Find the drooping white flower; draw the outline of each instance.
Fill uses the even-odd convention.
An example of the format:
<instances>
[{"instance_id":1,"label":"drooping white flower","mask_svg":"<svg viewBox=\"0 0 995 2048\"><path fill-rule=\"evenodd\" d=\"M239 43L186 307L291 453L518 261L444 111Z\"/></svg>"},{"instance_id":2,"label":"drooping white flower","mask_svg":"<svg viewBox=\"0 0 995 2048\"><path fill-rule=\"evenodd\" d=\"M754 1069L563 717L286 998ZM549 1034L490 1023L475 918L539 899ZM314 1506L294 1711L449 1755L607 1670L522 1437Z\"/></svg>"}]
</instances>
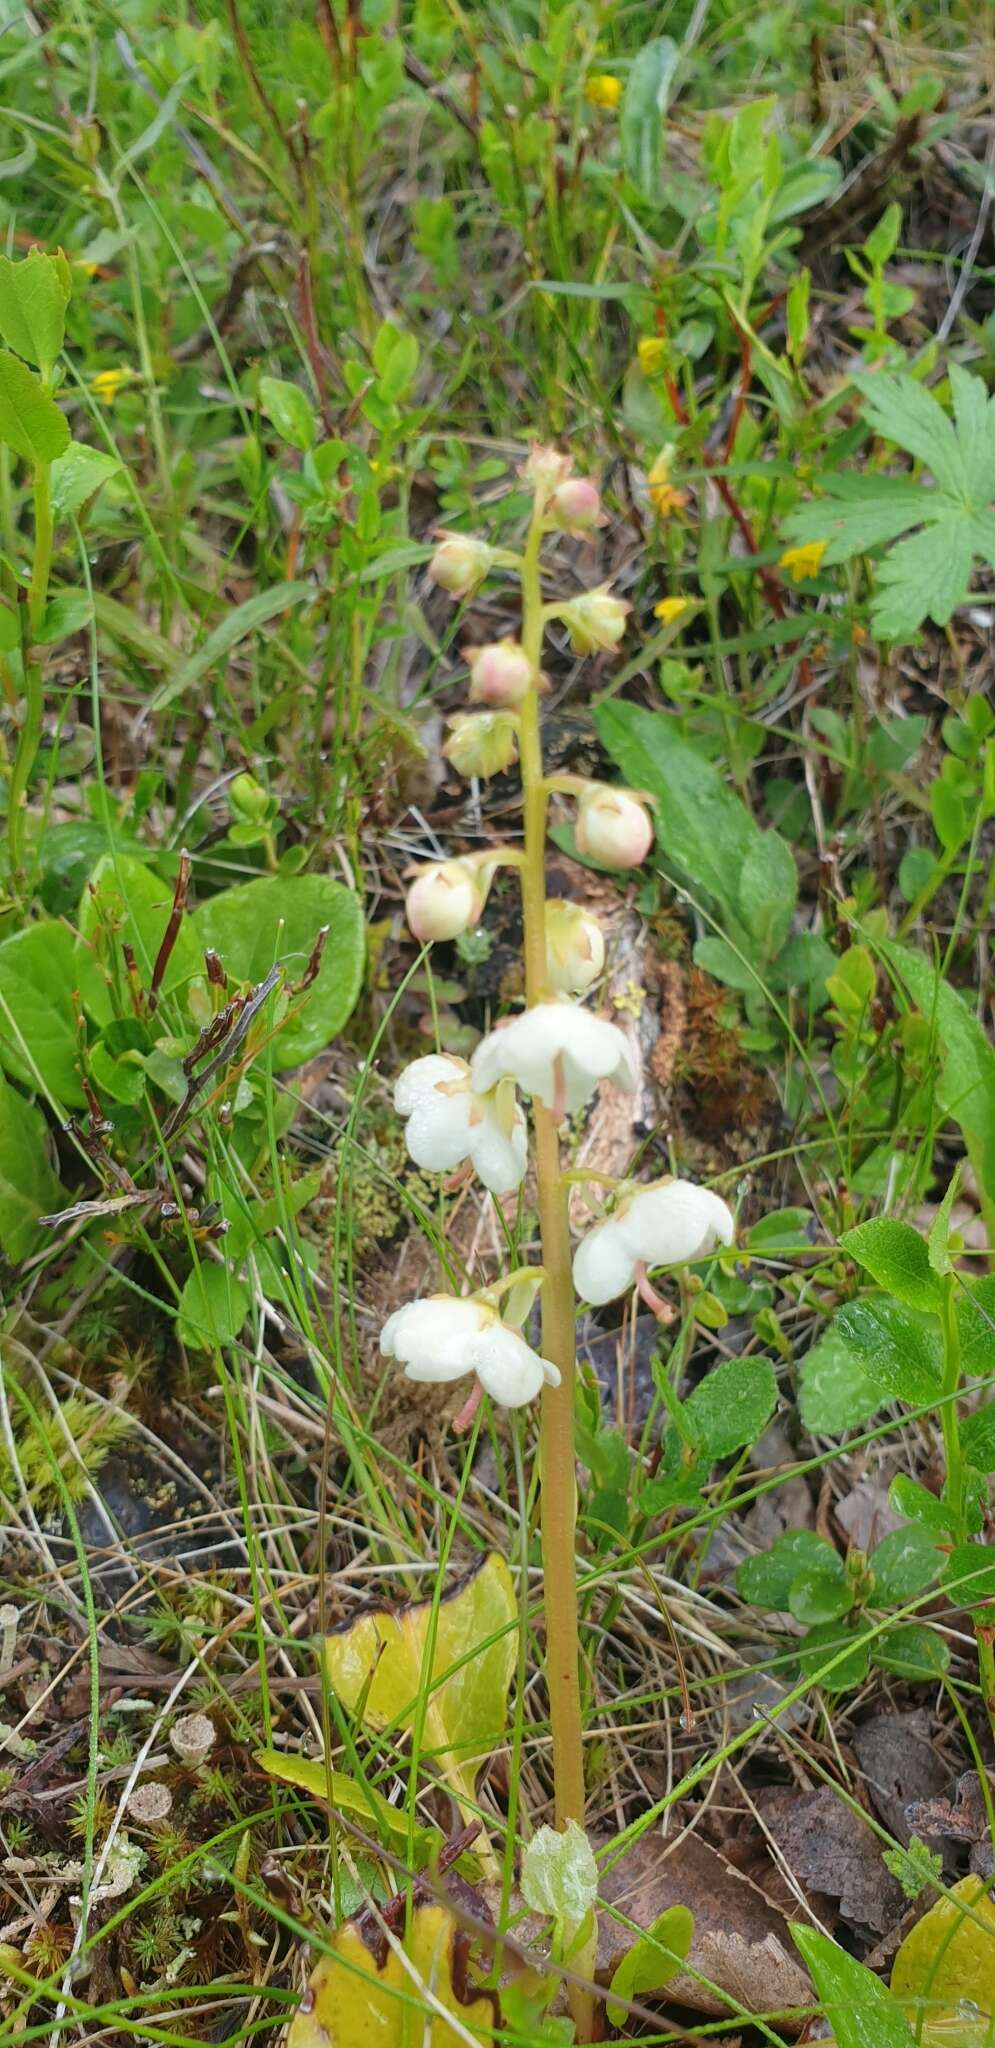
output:
<instances>
[{"instance_id":1,"label":"drooping white flower","mask_svg":"<svg viewBox=\"0 0 995 2048\"><path fill-rule=\"evenodd\" d=\"M573 1263L574 1284L580 1296L596 1306L614 1299L636 1283L639 1268L683 1264L708 1256L719 1245L730 1245L734 1235L734 1219L725 1201L711 1191L683 1179L667 1179L639 1189L622 1199L611 1216L588 1232L577 1248Z\"/></svg>"},{"instance_id":2,"label":"drooping white flower","mask_svg":"<svg viewBox=\"0 0 995 2048\"><path fill-rule=\"evenodd\" d=\"M552 495L548 511L556 526L569 533L584 535L607 523L601 507L600 495L596 485L589 478L569 478L559 485Z\"/></svg>"},{"instance_id":3,"label":"drooping white flower","mask_svg":"<svg viewBox=\"0 0 995 2048\"><path fill-rule=\"evenodd\" d=\"M475 536L443 528L437 530L438 545L429 564L428 574L435 583L454 597L462 597L472 593L488 574L495 561L495 549Z\"/></svg>"},{"instance_id":4,"label":"drooping white flower","mask_svg":"<svg viewBox=\"0 0 995 2048\"><path fill-rule=\"evenodd\" d=\"M511 1076L524 1091L561 1114L575 1112L587 1102L601 1079L608 1079L628 1092L634 1091L639 1076L629 1042L620 1028L567 1000L538 1003L490 1033L476 1049L470 1069L476 1092L487 1093L505 1076Z\"/></svg>"},{"instance_id":5,"label":"drooping white flower","mask_svg":"<svg viewBox=\"0 0 995 2048\"><path fill-rule=\"evenodd\" d=\"M600 651L613 651L624 635L627 615L631 608L629 603L614 596L606 583L581 594L558 609L557 614L567 626L573 651L580 656Z\"/></svg>"},{"instance_id":6,"label":"drooping white flower","mask_svg":"<svg viewBox=\"0 0 995 2048\"><path fill-rule=\"evenodd\" d=\"M497 1196L520 1186L527 1166L527 1125L510 1082L482 1095L473 1092L469 1066L461 1059L442 1054L424 1056L409 1064L396 1080L393 1106L406 1121L405 1140L410 1157L419 1166L432 1172L447 1172L470 1160L482 1183Z\"/></svg>"},{"instance_id":7,"label":"drooping white flower","mask_svg":"<svg viewBox=\"0 0 995 2048\"><path fill-rule=\"evenodd\" d=\"M381 1332L380 1349L385 1356L398 1360L411 1381L448 1383L471 1373L493 1400L504 1406L518 1408L534 1398L545 1384L559 1385L559 1369L533 1351L519 1333L503 1322L495 1309L480 1300L439 1295L420 1299L404 1306L390 1317Z\"/></svg>"},{"instance_id":8,"label":"drooping white flower","mask_svg":"<svg viewBox=\"0 0 995 2048\"><path fill-rule=\"evenodd\" d=\"M483 703L493 707L513 707L521 703L528 694L535 673L533 665L521 644L508 636L499 641L465 648L464 655L470 665L470 701Z\"/></svg>"},{"instance_id":9,"label":"drooping white flower","mask_svg":"<svg viewBox=\"0 0 995 2048\"><path fill-rule=\"evenodd\" d=\"M641 865L649 852L653 839L653 822L644 802L629 790L600 783L592 783L579 795L575 839L578 852L612 869L627 869Z\"/></svg>"}]
</instances>

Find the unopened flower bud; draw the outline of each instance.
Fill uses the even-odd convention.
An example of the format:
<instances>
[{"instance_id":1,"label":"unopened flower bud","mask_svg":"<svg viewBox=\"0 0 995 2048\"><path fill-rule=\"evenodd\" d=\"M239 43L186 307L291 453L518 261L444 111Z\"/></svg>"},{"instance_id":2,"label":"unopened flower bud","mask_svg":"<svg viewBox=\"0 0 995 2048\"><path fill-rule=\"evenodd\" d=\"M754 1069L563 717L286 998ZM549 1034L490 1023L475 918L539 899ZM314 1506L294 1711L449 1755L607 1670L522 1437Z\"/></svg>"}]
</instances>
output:
<instances>
[{"instance_id":1,"label":"unopened flower bud","mask_svg":"<svg viewBox=\"0 0 995 2048\"><path fill-rule=\"evenodd\" d=\"M586 655L596 651L612 651L623 638L627 614L631 608L628 602L613 596L605 584L583 594L562 607L558 613L567 626L573 651L579 655Z\"/></svg>"},{"instance_id":2,"label":"unopened flower bud","mask_svg":"<svg viewBox=\"0 0 995 2048\"><path fill-rule=\"evenodd\" d=\"M593 782L580 796L575 831L575 843L579 853L613 869L637 868L645 860L653 841L653 826L651 816L644 803L631 791Z\"/></svg>"},{"instance_id":3,"label":"unopened flower bud","mask_svg":"<svg viewBox=\"0 0 995 2048\"><path fill-rule=\"evenodd\" d=\"M520 472L522 478L547 500L571 473L572 459L551 446L542 444L533 444L528 457Z\"/></svg>"},{"instance_id":4,"label":"unopened flower bud","mask_svg":"<svg viewBox=\"0 0 995 2048\"><path fill-rule=\"evenodd\" d=\"M240 818L252 823L267 822L272 812L272 802L265 789L250 773L244 772L235 777L229 787L229 801L231 808Z\"/></svg>"},{"instance_id":5,"label":"unopened flower bud","mask_svg":"<svg viewBox=\"0 0 995 2048\"><path fill-rule=\"evenodd\" d=\"M438 532L439 543L429 565L429 577L452 596L462 597L470 594L486 577L495 559L495 550L477 537L440 528Z\"/></svg>"},{"instance_id":6,"label":"unopened flower bud","mask_svg":"<svg viewBox=\"0 0 995 2048\"><path fill-rule=\"evenodd\" d=\"M518 721L514 713L505 710L472 714L458 714L450 720L450 734L443 752L460 774L466 777L488 777L508 769L518 756Z\"/></svg>"},{"instance_id":7,"label":"unopened flower bud","mask_svg":"<svg viewBox=\"0 0 995 2048\"><path fill-rule=\"evenodd\" d=\"M408 891L406 899L406 916L411 933L422 943L453 939L472 928L479 922L486 896L486 885L477 866L467 860L454 859L422 867Z\"/></svg>"},{"instance_id":8,"label":"unopened flower bud","mask_svg":"<svg viewBox=\"0 0 995 2048\"><path fill-rule=\"evenodd\" d=\"M550 516L561 530L576 534L587 534L606 523L601 507L600 494L595 484L589 478L570 478L557 487L552 496L549 507Z\"/></svg>"},{"instance_id":9,"label":"unopened flower bud","mask_svg":"<svg viewBox=\"0 0 995 2048\"><path fill-rule=\"evenodd\" d=\"M523 701L532 683L534 671L522 645L511 638L504 638L497 642L463 650L470 665L470 700L493 706L515 706Z\"/></svg>"},{"instance_id":10,"label":"unopened flower bud","mask_svg":"<svg viewBox=\"0 0 995 2048\"><path fill-rule=\"evenodd\" d=\"M547 901L545 922L547 973L550 986L562 994L582 994L589 989L602 972L605 958L605 943L601 926L593 915L577 905L561 898Z\"/></svg>"}]
</instances>

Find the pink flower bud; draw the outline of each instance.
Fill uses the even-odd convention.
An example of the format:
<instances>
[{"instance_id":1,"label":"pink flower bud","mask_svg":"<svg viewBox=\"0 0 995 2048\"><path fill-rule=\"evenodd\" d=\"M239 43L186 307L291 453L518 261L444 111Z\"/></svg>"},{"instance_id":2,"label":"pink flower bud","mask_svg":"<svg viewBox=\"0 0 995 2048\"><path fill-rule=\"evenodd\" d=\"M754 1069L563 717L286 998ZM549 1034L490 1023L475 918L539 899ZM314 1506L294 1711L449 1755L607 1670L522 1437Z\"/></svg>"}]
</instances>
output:
<instances>
[{"instance_id":1,"label":"pink flower bud","mask_svg":"<svg viewBox=\"0 0 995 2048\"><path fill-rule=\"evenodd\" d=\"M605 957L605 943L601 926L593 915L577 905L561 898L547 901L545 920L547 973L550 986L562 994L583 994L596 981L603 969Z\"/></svg>"},{"instance_id":2,"label":"pink flower bud","mask_svg":"<svg viewBox=\"0 0 995 2048\"><path fill-rule=\"evenodd\" d=\"M600 493L592 480L586 478L571 478L560 484L553 494L549 508L550 514L558 527L570 533L585 534L606 523L601 507Z\"/></svg>"},{"instance_id":3,"label":"pink flower bud","mask_svg":"<svg viewBox=\"0 0 995 2048\"><path fill-rule=\"evenodd\" d=\"M485 894L477 868L468 861L454 860L428 865L420 870L406 895L406 918L412 934L422 943L453 939L475 926L479 920L484 906Z\"/></svg>"},{"instance_id":4,"label":"pink flower bud","mask_svg":"<svg viewBox=\"0 0 995 2048\"><path fill-rule=\"evenodd\" d=\"M653 841L653 826L650 814L643 802L630 791L593 782L580 797L575 830L575 841L578 852L611 869L637 868L646 858Z\"/></svg>"},{"instance_id":5,"label":"pink flower bud","mask_svg":"<svg viewBox=\"0 0 995 2048\"><path fill-rule=\"evenodd\" d=\"M498 642L465 649L465 655L470 664L470 700L494 707L514 706L522 702L527 694L533 680L534 671L524 650L519 643L509 637Z\"/></svg>"},{"instance_id":6,"label":"pink flower bud","mask_svg":"<svg viewBox=\"0 0 995 2048\"><path fill-rule=\"evenodd\" d=\"M493 564L495 552L489 545L474 536L439 528L438 533L439 544L429 565L429 577L453 596L461 597L470 594L485 578Z\"/></svg>"}]
</instances>

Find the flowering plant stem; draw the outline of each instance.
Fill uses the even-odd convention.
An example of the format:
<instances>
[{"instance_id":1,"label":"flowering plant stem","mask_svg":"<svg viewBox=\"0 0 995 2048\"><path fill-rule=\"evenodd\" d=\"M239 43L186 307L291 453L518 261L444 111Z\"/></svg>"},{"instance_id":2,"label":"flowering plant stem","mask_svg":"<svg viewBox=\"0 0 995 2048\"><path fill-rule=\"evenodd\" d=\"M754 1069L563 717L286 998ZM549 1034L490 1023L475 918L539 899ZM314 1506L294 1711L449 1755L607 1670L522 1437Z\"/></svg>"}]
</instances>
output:
<instances>
[{"instance_id":1,"label":"flowering plant stem","mask_svg":"<svg viewBox=\"0 0 995 2048\"><path fill-rule=\"evenodd\" d=\"M542 1260L545 1272L542 1290L542 1353L560 1369L560 1385L545 1387L542 1400L540 1452L541 1511L548 1691L550 1704L556 1823L562 1829L572 1819L583 1829L585 1809L575 1551L576 1508L575 1425L576 1310L572 1280L567 1188L561 1175L557 1112L533 1101ZM548 789L544 781L539 722L539 686L544 618L541 591L540 552L544 498L538 491L522 564L522 645L533 667L533 681L520 710L520 762L523 791L525 856L521 871L527 1005L549 999L545 923L545 844ZM591 2039L594 2007L589 1994L575 1991L570 2000L579 2040Z\"/></svg>"},{"instance_id":2,"label":"flowering plant stem","mask_svg":"<svg viewBox=\"0 0 995 2048\"><path fill-rule=\"evenodd\" d=\"M43 686L40 668L34 656L34 648L44 623L53 551L53 531L49 463L38 463L34 477L34 555L26 608L26 633L22 617L24 692L24 713L12 768L8 800L8 837L11 873L16 877L20 874L23 856L22 805L40 744L43 718Z\"/></svg>"}]
</instances>

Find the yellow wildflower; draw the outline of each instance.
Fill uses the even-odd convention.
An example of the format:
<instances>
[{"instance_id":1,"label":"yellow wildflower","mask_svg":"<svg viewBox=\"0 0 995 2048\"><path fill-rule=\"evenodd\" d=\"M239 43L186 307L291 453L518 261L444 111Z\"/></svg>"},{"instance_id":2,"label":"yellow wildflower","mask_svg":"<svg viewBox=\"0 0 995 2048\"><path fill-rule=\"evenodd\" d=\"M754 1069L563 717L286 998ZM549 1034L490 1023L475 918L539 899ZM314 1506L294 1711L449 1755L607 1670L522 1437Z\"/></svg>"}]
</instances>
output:
<instances>
[{"instance_id":1,"label":"yellow wildflower","mask_svg":"<svg viewBox=\"0 0 995 2048\"><path fill-rule=\"evenodd\" d=\"M646 375L652 375L663 367L666 356L666 343L661 337L652 336L639 339L637 352L640 365Z\"/></svg>"},{"instance_id":2,"label":"yellow wildflower","mask_svg":"<svg viewBox=\"0 0 995 2048\"><path fill-rule=\"evenodd\" d=\"M673 485L670 480L673 448L669 445L660 451L651 468L647 481L649 499L661 518L666 518L672 512L680 509L686 504L686 493Z\"/></svg>"},{"instance_id":3,"label":"yellow wildflower","mask_svg":"<svg viewBox=\"0 0 995 2048\"><path fill-rule=\"evenodd\" d=\"M91 392L104 405L111 405L125 383L129 381L131 372L125 368L117 367L98 372L91 382Z\"/></svg>"},{"instance_id":4,"label":"yellow wildflower","mask_svg":"<svg viewBox=\"0 0 995 2048\"><path fill-rule=\"evenodd\" d=\"M778 565L796 585L817 574L828 545L828 540L818 540L810 543L797 545L786 550L779 559Z\"/></svg>"},{"instance_id":5,"label":"yellow wildflower","mask_svg":"<svg viewBox=\"0 0 995 2048\"><path fill-rule=\"evenodd\" d=\"M590 105L599 109L612 110L617 107L622 96L622 82L610 74L594 74L587 79L585 86L585 97Z\"/></svg>"},{"instance_id":6,"label":"yellow wildflower","mask_svg":"<svg viewBox=\"0 0 995 2048\"><path fill-rule=\"evenodd\" d=\"M654 608L654 615L667 626L675 624L693 608L693 600L682 597L667 597L658 602Z\"/></svg>"}]
</instances>

